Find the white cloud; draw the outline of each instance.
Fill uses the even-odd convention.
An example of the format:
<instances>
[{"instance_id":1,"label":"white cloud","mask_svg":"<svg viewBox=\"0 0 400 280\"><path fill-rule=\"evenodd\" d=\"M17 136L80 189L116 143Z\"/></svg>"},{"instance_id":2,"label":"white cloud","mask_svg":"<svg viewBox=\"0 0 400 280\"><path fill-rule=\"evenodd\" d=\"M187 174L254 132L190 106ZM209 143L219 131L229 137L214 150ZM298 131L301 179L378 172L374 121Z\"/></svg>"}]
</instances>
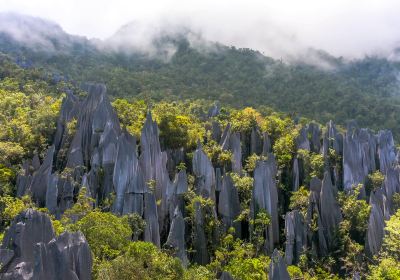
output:
<instances>
[{"instance_id":1,"label":"white cloud","mask_svg":"<svg viewBox=\"0 0 400 280\"><path fill-rule=\"evenodd\" d=\"M207 39L230 45L253 48L275 57L296 56L308 47L323 49L337 56L356 57L376 53L389 53L400 40L400 1L392 0L301 0L260 1L206 0L201 1L181 0L148 0L144 1L102 0L66 0L62 1L42 0L0 0L0 11L13 11L46 18L57 22L69 33L91 37L106 38L110 36L123 24L133 21L146 25L162 25L167 21L169 26L183 25L202 32Z\"/></svg>"}]
</instances>

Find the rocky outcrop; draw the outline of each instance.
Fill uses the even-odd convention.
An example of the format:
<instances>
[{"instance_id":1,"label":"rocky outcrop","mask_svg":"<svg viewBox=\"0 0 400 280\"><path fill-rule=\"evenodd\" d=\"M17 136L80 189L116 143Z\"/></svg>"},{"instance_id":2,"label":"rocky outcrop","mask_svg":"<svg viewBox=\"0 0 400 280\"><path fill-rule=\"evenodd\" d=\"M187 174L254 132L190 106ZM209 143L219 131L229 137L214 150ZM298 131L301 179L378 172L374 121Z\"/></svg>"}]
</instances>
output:
<instances>
[{"instance_id":1,"label":"rocky outcrop","mask_svg":"<svg viewBox=\"0 0 400 280\"><path fill-rule=\"evenodd\" d=\"M201 206L200 202L195 202L194 207L194 222L193 220L194 226L194 238L193 242L194 252L193 260L197 263L201 265L207 264L209 261L209 256L207 248L207 241L205 231L205 226L204 217Z\"/></svg>"},{"instance_id":2,"label":"rocky outcrop","mask_svg":"<svg viewBox=\"0 0 400 280\"><path fill-rule=\"evenodd\" d=\"M262 139L260 130L256 127L252 127L252 129L250 139L250 155L255 154L259 155L262 153L263 147L263 139Z\"/></svg>"},{"instance_id":3,"label":"rocky outcrop","mask_svg":"<svg viewBox=\"0 0 400 280\"><path fill-rule=\"evenodd\" d=\"M379 168L380 170L384 175L388 169L393 166L394 163L396 163L396 150L394 144L393 137L391 131L386 130L384 131L380 131L377 136L378 140L378 148Z\"/></svg>"},{"instance_id":4,"label":"rocky outcrop","mask_svg":"<svg viewBox=\"0 0 400 280\"><path fill-rule=\"evenodd\" d=\"M374 193L371 193L370 199L370 203L371 209L368 225L366 239L365 249L368 255L371 257L377 254L381 247L384 235L384 231L385 223L383 213L381 208L379 207L377 199Z\"/></svg>"},{"instance_id":5,"label":"rocky outcrop","mask_svg":"<svg viewBox=\"0 0 400 280\"><path fill-rule=\"evenodd\" d=\"M136 146L136 139L127 133L123 133L118 139L116 156L113 174L113 185L116 196L114 202L114 212L121 214L133 213L135 212L142 216L143 213L143 196L147 189L144 183L143 175L141 171L137 157Z\"/></svg>"},{"instance_id":6,"label":"rocky outcrop","mask_svg":"<svg viewBox=\"0 0 400 280\"><path fill-rule=\"evenodd\" d=\"M47 244L41 243L36 244L35 249L35 256L36 260L33 271L33 279L63 279L67 280L72 279L91 279L91 272L92 262L90 249L86 240L82 233L78 232L74 233L65 232L51 241Z\"/></svg>"},{"instance_id":7,"label":"rocky outcrop","mask_svg":"<svg viewBox=\"0 0 400 280\"><path fill-rule=\"evenodd\" d=\"M155 201L160 201L158 208L159 227L162 232L168 224L167 222L168 212L167 197L168 188L172 185L167 168L167 153L161 151L159 139L159 132L157 123L153 121L150 111L147 115L145 123L142 130L140 146L141 144L141 154L139 160L140 166L143 173L145 184L151 186L154 190Z\"/></svg>"},{"instance_id":8,"label":"rocky outcrop","mask_svg":"<svg viewBox=\"0 0 400 280\"><path fill-rule=\"evenodd\" d=\"M304 219L302 215L298 210L293 210L295 211L288 212L285 217L285 234L286 238L285 247L285 260L288 265L295 264L299 261L300 255L306 250L307 246L307 228Z\"/></svg>"},{"instance_id":9,"label":"rocky outcrop","mask_svg":"<svg viewBox=\"0 0 400 280\"><path fill-rule=\"evenodd\" d=\"M236 132L230 135L230 142L229 146L231 150L233 155L232 160L232 171L238 174L242 174L242 151L240 139L240 133Z\"/></svg>"},{"instance_id":10,"label":"rocky outcrop","mask_svg":"<svg viewBox=\"0 0 400 280\"><path fill-rule=\"evenodd\" d=\"M223 272L222 272L220 277L219 280L234 280L234 279L230 273L225 271Z\"/></svg>"},{"instance_id":11,"label":"rocky outcrop","mask_svg":"<svg viewBox=\"0 0 400 280\"><path fill-rule=\"evenodd\" d=\"M0 258L2 262L2 266L0 272L0 279L77 279L79 280L91 279L91 270L92 262L90 249L82 233L64 233L57 237L55 236L50 219L46 214L30 209L28 209L17 216L12 223L10 227L6 232L0 251Z\"/></svg>"},{"instance_id":12,"label":"rocky outcrop","mask_svg":"<svg viewBox=\"0 0 400 280\"><path fill-rule=\"evenodd\" d=\"M281 256L277 249L275 249L271 257L271 260L269 268L268 277L269 280L290 280L290 278L289 274L287 270L287 266L284 260Z\"/></svg>"},{"instance_id":13,"label":"rocky outcrop","mask_svg":"<svg viewBox=\"0 0 400 280\"><path fill-rule=\"evenodd\" d=\"M45 207L46 201L46 193L51 183L51 177L53 166L53 161L55 149L52 145L48 150L42 164L35 174L33 175L32 182L27 191L31 193L33 201L37 203L41 207Z\"/></svg>"},{"instance_id":14,"label":"rocky outcrop","mask_svg":"<svg viewBox=\"0 0 400 280\"><path fill-rule=\"evenodd\" d=\"M272 152L272 146L271 141L268 134L266 133L267 132L263 133L263 142L262 155L266 156L270 153Z\"/></svg>"},{"instance_id":15,"label":"rocky outcrop","mask_svg":"<svg viewBox=\"0 0 400 280\"><path fill-rule=\"evenodd\" d=\"M252 196L252 202L251 209L253 219L261 210L265 210L271 217L271 222L266 231L266 241L265 248L267 252L272 252L274 247L279 241L279 233L278 210L278 197L276 183L276 179L277 169L274 155L269 153L267 161L261 161L257 162L254 172L254 184Z\"/></svg>"},{"instance_id":16,"label":"rocky outcrop","mask_svg":"<svg viewBox=\"0 0 400 280\"><path fill-rule=\"evenodd\" d=\"M392 198L395 193L400 193L400 177L399 179L400 173L400 167L392 168L394 167L388 167L385 178L383 184L383 186L387 200L390 213L391 215L394 211L392 203Z\"/></svg>"},{"instance_id":17,"label":"rocky outcrop","mask_svg":"<svg viewBox=\"0 0 400 280\"><path fill-rule=\"evenodd\" d=\"M200 144L194 153L193 158L193 173L195 177L195 188L197 194L201 195L206 198L212 198L215 202L215 186L216 182L214 169L210 160L207 156L202 149Z\"/></svg>"},{"instance_id":18,"label":"rocky outcrop","mask_svg":"<svg viewBox=\"0 0 400 280\"><path fill-rule=\"evenodd\" d=\"M326 124L327 128L323 138L323 153L326 157L329 153L329 149L333 149L337 155L342 155L343 153L343 135L338 132L335 125L332 121L330 121Z\"/></svg>"},{"instance_id":19,"label":"rocky outcrop","mask_svg":"<svg viewBox=\"0 0 400 280\"><path fill-rule=\"evenodd\" d=\"M297 157L295 157L295 159L293 161L292 178L292 191L297 191L299 189L300 183L299 165L299 162Z\"/></svg>"},{"instance_id":20,"label":"rocky outcrop","mask_svg":"<svg viewBox=\"0 0 400 280\"><path fill-rule=\"evenodd\" d=\"M321 220L323 228L324 235L326 238L329 247L333 246L334 240L334 236L335 232L339 225L342 220L341 212L340 207L336 199L335 188L332 184L329 172L324 172L324 178L322 184L320 196L320 208Z\"/></svg>"},{"instance_id":21,"label":"rocky outcrop","mask_svg":"<svg viewBox=\"0 0 400 280\"><path fill-rule=\"evenodd\" d=\"M240 205L238 193L236 188L233 183L232 179L230 175L227 174L223 176L221 189L220 193L218 207L218 213L221 218L223 226L226 232L232 226L235 230L236 236L241 236L241 226L239 222L234 222L237 217L239 216L240 212Z\"/></svg>"},{"instance_id":22,"label":"rocky outcrop","mask_svg":"<svg viewBox=\"0 0 400 280\"><path fill-rule=\"evenodd\" d=\"M375 170L375 162L376 140L375 136L367 129L359 129L354 123L350 123L344 139L343 148L343 175L344 177L343 182L345 191L350 191L359 184L364 184L366 176L371 172ZM364 190L362 190L362 195L365 196Z\"/></svg>"},{"instance_id":23,"label":"rocky outcrop","mask_svg":"<svg viewBox=\"0 0 400 280\"><path fill-rule=\"evenodd\" d=\"M308 138L307 131L307 130L304 126L300 131L298 136L296 139L296 145L297 149L301 149L305 150L310 151L310 142Z\"/></svg>"},{"instance_id":24,"label":"rocky outcrop","mask_svg":"<svg viewBox=\"0 0 400 280\"><path fill-rule=\"evenodd\" d=\"M187 266L189 262L187 256L186 252L185 239L185 222L181 212L178 207L176 207L172 221L169 233L168 238L164 246L169 249L173 251L175 256L179 258L184 266Z\"/></svg>"},{"instance_id":25,"label":"rocky outcrop","mask_svg":"<svg viewBox=\"0 0 400 280\"><path fill-rule=\"evenodd\" d=\"M307 127L307 134L310 135L310 150L315 153L319 153L321 149L321 132L318 124L314 123L310 123Z\"/></svg>"}]
</instances>

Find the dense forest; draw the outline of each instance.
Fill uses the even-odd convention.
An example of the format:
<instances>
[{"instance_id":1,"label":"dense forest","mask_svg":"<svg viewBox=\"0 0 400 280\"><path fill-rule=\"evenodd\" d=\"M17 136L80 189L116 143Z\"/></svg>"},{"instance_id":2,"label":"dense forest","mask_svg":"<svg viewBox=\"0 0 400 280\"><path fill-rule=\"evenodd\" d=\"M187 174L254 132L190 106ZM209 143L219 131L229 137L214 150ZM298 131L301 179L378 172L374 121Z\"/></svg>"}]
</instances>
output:
<instances>
[{"instance_id":1,"label":"dense forest","mask_svg":"<svg viewBox=\"0 0 400 280\"><path fill-rule=\"evenodd\" d=\"M349 63L329 57L336 69L325 69L303 64L286 64L263 56L255 51L218 46L218 51L204 53L191 47L185 39L162 38L177 43L177 51L168 62L144 56L100 52L82 38L74 46L60 46L62 52L48 53L27 48L4 34L0 40L0 118L0 279L350 279L400 279L400 160L394 139L398 132L397 111L398 94L397 65L384 59L370 58Z\"/></svg>"},{"instance_id":2,"label":"dense forest","mask_svg":"<svg viewBox=\"0 0 400 280\"><path fill-rule=\"evenodd\" d=\"M168 35L155 36L151 53L116 45L107 41L100 43L67 34L57 25L39 19L19 16L7 18L9 26L26 31L19 36L39 38L37 42L23 41L14 38L12 34L0 33L0 52L6 53L20 66L26 68L40 68L45 76L53 77L55 81L61 80L72 81L77 84L90 81L105 83L110 96L128 98L137 97L142 99L151 98L156 100L205 99L240 108L251 106L257 109L261 106L324 123L331 120L340 125L345 125L348 120L356 119L360 126L376 129L391 129L397 139L400 121L398 112L400 103L400 63L383 57L373 56L351 61L334 57L325 52L310 49L306 61L295 61L290 63L268 57L255 50L231 47L208 41L188 30ZM124 31L123 27L115 36Z\"/></svg>"}]
</instances>

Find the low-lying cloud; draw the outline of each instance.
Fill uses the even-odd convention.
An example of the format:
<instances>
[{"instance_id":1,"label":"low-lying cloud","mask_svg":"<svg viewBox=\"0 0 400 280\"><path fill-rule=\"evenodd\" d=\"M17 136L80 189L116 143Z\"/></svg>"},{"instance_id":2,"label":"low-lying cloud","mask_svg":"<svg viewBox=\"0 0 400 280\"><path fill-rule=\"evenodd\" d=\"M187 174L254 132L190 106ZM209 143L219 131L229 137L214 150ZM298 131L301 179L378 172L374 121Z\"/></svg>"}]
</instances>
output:
<instances>
[{"instance_id":1,"label":"low-lying cloud","mask_svg":"<svg viewBox=\"0 0 400 280\"><path fill-rule=\"evenodd\" d=\"M12 11L46 18L57 22L69 33L104 39L112 37L108 42L115 42L114 47L123 45L152 53L160 51L151 44L153 35L165 32L173 34L182 30L191 30L196 34L200 34L207 40L219 42L226 45L256 49L268 56L290 60L310 56L309 48L322 49L335 56L342 56L346 58L356 58L376 54L390 56L394 48L400 46L400 18L397 13L400 9L400 1L392 0L360 0L348 1L344 0L328 1L315 0L293 1L286 0L276 1L230 1L226 0L216 1L206 0L202 1L154 0L142 1L74 0L64 1L36 0L16 1L0 0L0 11ZM131 21L135 23L115 36L112 35L122 26ZM165 50L166 57L173 54L174 49L167 46Z\"/></svg>"}]
</instances>

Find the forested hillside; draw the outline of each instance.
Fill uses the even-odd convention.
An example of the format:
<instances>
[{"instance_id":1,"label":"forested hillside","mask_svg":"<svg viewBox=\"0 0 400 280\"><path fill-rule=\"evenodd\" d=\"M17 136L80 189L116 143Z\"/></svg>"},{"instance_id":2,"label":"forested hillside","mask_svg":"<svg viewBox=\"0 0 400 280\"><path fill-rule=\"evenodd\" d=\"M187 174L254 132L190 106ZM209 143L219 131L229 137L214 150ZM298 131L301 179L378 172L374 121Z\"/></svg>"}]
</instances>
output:
<instances>
[{"instance_id":1,"label":"forested hillside","mask_svg":"<svg viewBox=\"0 0 400 280\"><path fill-rule=\"evenodd\" d=\"M0 279L108 279L272 279L400 279L400 154L395 141L399 134L399 112L398 64L383 58L370 57L350 62L313 51L325 63L323 68L302 62L285 63L265 56L256 51L207 43L202 48L193 45L186 34L156 38L160 53L153 54L125 52L65 33L54 24L49 34L48 22L29 18L18 22L31 33L40 30L40 40L17 40L5 32L0 35L0 195ZM166 44L177 48L171 56L161 51Z\"/></svg>"},{"instance_id":2,"label":"forested hillside","mask_svg":"<svg viewBox=\"0 0 400 280\"><path fill-rule=\"evenodd\" d=\"M82 89L32 68L22 69L3 56L0 87L1 100L0 157L1 192L0 205L2 242L0 253L2 279L20 279L31 276L40 279L287 279L337 279L345 278L396 279L400 277L399 257L400 189L397 151L390 131L371 132L350 122L346 130L337 129L332 122L325 125L292 118L288 115L249 107L237 109L202 99L169 102L138 98L129 100L118 98L110 102L104 85L88 84Z\"/></svg>"},{"instance_id":3,"label":"forested hillside","mask_svg":"<svg viewBox=\"0 0 400 280\"><path fill-rule=\"evenodd\" d=\"M151 97L157 100L167 100L180 98L218 100L223 104L239 107L248 106L258 107L267 106L274 110L312 119L323 123L332 120L341 125L345 125L347 120L356 119L361 126L367 126L373 129L387 128L392 130L397 139L398 134L400 94L399 81L400 63L383 58L373 57L350 61L333 57L323 51L309 50L309 60L287 62L270 58L254 50L248 49L240 49L206 41L199 35L188 31L154 38L153 46L156 50L151 53L112 45L112 41L97 42L67 34L59 27L53 27L54 23L42 22L34 18L7 18L9 24L16 24L22 30L26 30L26 36L39 37L38 41L17 40L10 34L0 32L0 51L10 56L14 62L23 67L41 68L46 74L78 83L90 81L105 83L111 96L130 98L137 96L144 99Z\"/></svg>"}]
</instances>

